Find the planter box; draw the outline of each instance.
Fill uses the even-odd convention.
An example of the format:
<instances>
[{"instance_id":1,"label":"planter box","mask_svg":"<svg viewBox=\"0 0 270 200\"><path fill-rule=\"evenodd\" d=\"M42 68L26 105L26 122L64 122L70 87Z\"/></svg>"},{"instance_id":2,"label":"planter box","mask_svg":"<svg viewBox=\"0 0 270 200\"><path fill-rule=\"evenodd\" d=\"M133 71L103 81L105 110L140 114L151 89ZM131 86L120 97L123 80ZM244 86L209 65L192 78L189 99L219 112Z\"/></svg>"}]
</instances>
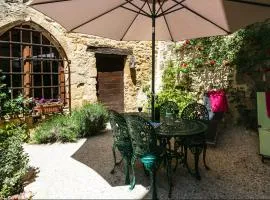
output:
<instances>
[{"instance_id":1,"label":"planter box","mask_svg":"<svg viewBox=\"0 0 270 200\"><path fill-rule=\"evenodd\" d=\"M39 116L48 114L61 113L63 112L63 109L64 105L63 104L55 103L56 104L53 103L49 104L40 104L34 107L33 110L33 115Z\"/></svg>"}]
</instances>

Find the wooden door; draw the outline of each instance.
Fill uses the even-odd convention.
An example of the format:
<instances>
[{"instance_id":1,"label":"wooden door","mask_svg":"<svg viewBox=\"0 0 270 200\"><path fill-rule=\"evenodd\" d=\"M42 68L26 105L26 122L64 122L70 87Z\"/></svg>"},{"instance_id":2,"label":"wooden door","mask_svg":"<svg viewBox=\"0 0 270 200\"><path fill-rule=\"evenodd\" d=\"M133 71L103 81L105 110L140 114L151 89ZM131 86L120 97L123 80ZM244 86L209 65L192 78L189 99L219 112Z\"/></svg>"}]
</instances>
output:
<instances>
[{"instance_id":1,"label":"wooden door","mask_svg":"<svg viewBox=\"0 0 270 200\"><path fill-rule=\"evenodd\" d=\"M124 69L124 56L114 55L96 54L97 74L97 96L99 101L105 105L108 109L112 109L117 111L119 112L123 112L124 110L124 83L123 79L124 75L123 69Z\"/></svg>"}]
</instances>

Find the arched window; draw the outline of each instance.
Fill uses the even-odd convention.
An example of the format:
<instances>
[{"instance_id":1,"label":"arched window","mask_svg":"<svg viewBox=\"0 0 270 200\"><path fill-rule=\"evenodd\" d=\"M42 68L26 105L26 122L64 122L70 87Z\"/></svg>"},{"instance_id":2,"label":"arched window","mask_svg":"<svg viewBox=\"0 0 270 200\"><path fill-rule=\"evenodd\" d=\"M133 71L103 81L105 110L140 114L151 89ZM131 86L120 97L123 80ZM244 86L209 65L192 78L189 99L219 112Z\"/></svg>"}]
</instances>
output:
<instances>
[{"instance_id":1,"label":"arched window","mask_svg":"<svg viewBox=\"0 0 270 200\"><path fill-rule=\"evenodd\" d=\"M19 94L23 94L26 97L32 97L40 99L42 98L47 99L61 99L67 105L70 94L68 87L69 73L69 66L67 71L64 69L64 65L67 60L59 44L54 40L52 36L35 24L31 23L26 23L15 27L5 32L4 34L0 35L0 68L5 76L4 82L6 85L7 91L11 99L16 98Z\"/></svg>"}]
</instances>

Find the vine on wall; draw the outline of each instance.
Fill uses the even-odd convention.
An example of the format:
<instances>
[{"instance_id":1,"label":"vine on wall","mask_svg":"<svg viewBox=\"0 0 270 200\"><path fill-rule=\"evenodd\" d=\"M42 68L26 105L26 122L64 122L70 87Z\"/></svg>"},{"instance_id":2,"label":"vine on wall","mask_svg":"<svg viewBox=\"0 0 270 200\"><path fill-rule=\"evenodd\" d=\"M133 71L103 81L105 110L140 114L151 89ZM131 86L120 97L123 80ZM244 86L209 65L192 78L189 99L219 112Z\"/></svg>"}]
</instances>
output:
<instances>
[{"instance_id":1,"label":"vine on wall","mask_svg":"<svg viewBox=\"0 0 270 200\"><path fill-rule=\"evenodd\" d=\"M160 101L171 99L179 103L179 108L191 101L200 98L202 94L210 88L222 88L226 90L230 100L232 109L236 108L241 115L248 113L241 117L241 122L247 124L251 121L257 121L252 114L256 108L255 101L251 102L252 106L248 106L246 100L251 97L255 98L256 91L264 91L270 88L270 76L266 76L270 70L270 19L266 22L252 25L235 33L228 36L220 36L187 40L182 43L178 43L174 46L173 50L176 56L175 60L169 62L163 74L163 86L161 91L158 95ZM243 117L249 118L243 120Z\"/></svg>"}]
</instances>

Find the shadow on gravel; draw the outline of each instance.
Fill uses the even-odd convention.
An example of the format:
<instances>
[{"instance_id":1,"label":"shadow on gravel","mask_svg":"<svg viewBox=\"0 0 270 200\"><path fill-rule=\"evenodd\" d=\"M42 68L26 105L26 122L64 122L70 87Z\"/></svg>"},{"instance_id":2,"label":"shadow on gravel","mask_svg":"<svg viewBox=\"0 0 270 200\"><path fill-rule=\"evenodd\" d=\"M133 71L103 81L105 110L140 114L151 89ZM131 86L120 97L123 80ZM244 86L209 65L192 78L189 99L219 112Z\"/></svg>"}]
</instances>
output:
<instances>
[{"instance_id":1,"label":"shadow on gravel","mask_svg":"<svg viewBox=\"0 0 270 200\"><path fill-rule=\"evenodd\" d=\"M82 163L86 165L97 172L101 176L112 186L120 186L124 185L125 180L124 173L124 162L117 166L116 166L114 174L110 173L114 165L112 149L112 142L113 140L111 131L107 131L95 136L92 136L86 140L84 144L72 155L73 158ZM136 164L136 182L146 187L151 184L146 176L145 177L142 165L138 161ZM117 161L121 160L120 152L116 152Z\"/></svg>"},{"instance_id":2,"label":"shadow on gravel","mask_svg":"<svg viewBox=\"0 0 270 200\"><path fill-rule=\"evenodd\" d=\"M173 181L174 187L172 193L172 199L269 199L270 195L269 191L270 185L270 162L268 161L263 165L258 154L258 135L254 132L249 132L240 127L227 127L219 136L218 142L216 147L209 147L207 150L207 163L210 167L210 171L204 169L201 156L199 165L202 181L197 180L186 171L188 170L181 165L173 174ZM101 176L112 186L119 186L124 185L124 168L123 163L116 168L114 174L109 174L113 167L112 140L112 133L108 131L99 135L88 138L84 144L71 156L78 161L86 165L97 172ZM161 168L157 174L157 190L159 199L167 199L168 191L167 179L165 170ZM141 184L146 187L150 185L149 177L145 175L142 165L138 162L136 166L136 183ZM189 153L188 161L190 166L193 166L193 155ZM118 161L122 158L117 154Z\"/></svg>"}]
</instances>

